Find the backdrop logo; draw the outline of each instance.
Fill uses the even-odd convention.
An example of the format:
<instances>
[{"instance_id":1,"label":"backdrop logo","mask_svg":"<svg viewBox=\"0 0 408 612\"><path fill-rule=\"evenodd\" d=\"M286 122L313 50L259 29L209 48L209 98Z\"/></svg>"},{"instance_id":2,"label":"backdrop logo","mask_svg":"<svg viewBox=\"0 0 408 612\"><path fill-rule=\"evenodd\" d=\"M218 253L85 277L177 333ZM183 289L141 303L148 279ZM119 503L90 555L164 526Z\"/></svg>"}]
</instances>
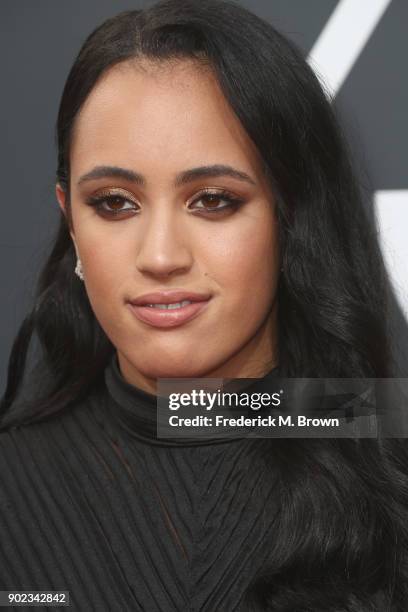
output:
<instances>
[{"instance_id":1,"label":"backdrop logo","mask_svg":"<svg viewBox=\"0 0 408 612\"><path fill-rule=\"evenodd\" d=\"M309 63L319 78L329 99L334 99L388 8L393 0L340 0L319 36L308 56ZM374 193L374 211L379 231L379 237L384 257L398 301L408 322L408 268L406 264L408 260L408 251L404 219L408 220L408 190L382 190Z\"/></svg>"}]
</instances>

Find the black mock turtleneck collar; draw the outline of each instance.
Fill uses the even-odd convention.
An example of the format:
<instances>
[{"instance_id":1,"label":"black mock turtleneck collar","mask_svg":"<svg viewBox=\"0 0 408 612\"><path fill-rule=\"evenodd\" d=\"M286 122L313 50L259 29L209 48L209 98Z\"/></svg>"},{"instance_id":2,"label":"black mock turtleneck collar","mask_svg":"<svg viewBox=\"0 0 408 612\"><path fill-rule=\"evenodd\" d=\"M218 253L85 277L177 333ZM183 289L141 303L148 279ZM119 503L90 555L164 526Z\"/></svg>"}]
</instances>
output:
<instances>
[{"instance_id":1,"label":"black mock turtleneck collar","mask_svg":"<svg viewBox=\"0 0 408 612\"><path fill-rule=\"evenodd\" d=\"M105 370L105 381L109 395L115 405L111 408L112 415L129 434L147 443L165 446L198 446L242 439L242 437L214 438L157 438L157 395L149 393L127 382L121 373L116 351ZM278 377L278 365L266 374L263 378L258 380L266 381L270 378Z\"/></svg>"}]
</instances>

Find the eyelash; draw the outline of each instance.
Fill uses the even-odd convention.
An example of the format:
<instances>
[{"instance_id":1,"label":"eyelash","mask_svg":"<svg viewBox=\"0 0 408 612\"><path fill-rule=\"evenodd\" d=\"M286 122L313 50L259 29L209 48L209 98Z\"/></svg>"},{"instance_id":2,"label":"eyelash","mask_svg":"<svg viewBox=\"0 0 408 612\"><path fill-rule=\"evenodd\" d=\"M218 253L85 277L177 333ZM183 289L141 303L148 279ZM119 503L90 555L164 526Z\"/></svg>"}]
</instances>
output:
<instances>
[{"instance_id":1,"label":"eyelash","mask_svg":"<svg viewBox=\"0 0 408 612\"><path fill-rule=\"evenodd\" d=\"M215 191L210 191L208 190L201 193L191 204L194 204L203 199L213 197L217 199L224 200L228 204L221 207L210 209L203 207L198 209L198 210L210 215L219 215L224 213L224 211L229 211L233 212L239 208L244 203L244 199L238 197L231 194L227 190ZM86 202L87 204L96 208L99 214L106 217L114 217L132 210L130 208L118 210L108 210L103 208L103 204L117 202L133 202L130 198L117 193L110 193L101 195L89 197ZM198 214L203 215L200 211ZM135 214L139 214L137 211Z\"/></svg>"}]
</instances>

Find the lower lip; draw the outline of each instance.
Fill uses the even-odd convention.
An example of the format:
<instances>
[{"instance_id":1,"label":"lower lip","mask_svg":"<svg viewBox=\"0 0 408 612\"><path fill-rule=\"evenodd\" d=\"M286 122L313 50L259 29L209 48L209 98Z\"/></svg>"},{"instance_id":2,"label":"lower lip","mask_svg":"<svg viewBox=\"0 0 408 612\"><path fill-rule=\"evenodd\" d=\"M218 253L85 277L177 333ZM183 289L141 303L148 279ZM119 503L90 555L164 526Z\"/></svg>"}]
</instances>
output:
<instances>
[{"instance_id":1,"label":"lower lip","mask_svg":"<svg viewBox=\"0 0 408 612\"><path fill-rule=\"evenodd\" d=\"M196 302L174 309L170 309L168 310L145 306L139 306L129 303L128 304L133 314L140 320L152 326L162 328L171 328L181 325L194 318L205 309L210 300L205 300L207 301Z\"/></svg>"}]
</instances>

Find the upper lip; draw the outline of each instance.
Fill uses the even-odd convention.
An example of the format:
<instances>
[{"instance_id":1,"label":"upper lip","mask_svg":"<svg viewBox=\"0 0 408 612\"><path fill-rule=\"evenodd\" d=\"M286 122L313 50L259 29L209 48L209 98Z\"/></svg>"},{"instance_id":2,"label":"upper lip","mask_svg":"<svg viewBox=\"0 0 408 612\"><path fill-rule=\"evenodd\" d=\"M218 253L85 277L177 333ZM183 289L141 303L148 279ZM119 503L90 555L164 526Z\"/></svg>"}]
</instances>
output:
<instances>
[{"instance_id":1,"label":"upper lip","mask_svg":"<svg viewBox=\"0 0 408 612\"><path fill-rule=\"evenodd\" d=\"M172 290L165 290L147 293L129 301L132 305L161 304L179 303L184 300L188 300L194 302L204 301L208 300L211 296L208 292L196 292L179 289Z\"/></svg>"}]
</instances>

